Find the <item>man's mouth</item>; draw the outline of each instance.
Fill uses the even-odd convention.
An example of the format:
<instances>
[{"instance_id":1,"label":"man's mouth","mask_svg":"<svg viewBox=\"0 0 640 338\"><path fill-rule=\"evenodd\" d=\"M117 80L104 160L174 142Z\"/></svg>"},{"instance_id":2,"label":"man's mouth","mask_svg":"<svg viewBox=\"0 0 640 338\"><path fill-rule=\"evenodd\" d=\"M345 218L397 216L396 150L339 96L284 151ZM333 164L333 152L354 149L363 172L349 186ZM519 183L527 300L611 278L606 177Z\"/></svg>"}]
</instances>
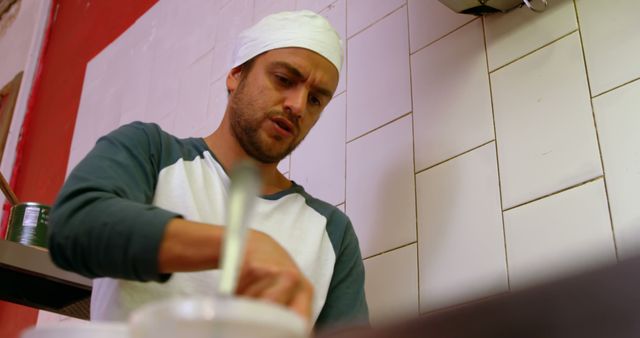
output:
<instances>
[{"instance_id":1,"label":"man's mouth","mask_svg":"<svg viewBox=\"0 0 640 338\"><path fill-rule=\"evenodd\" d=\"M290 136L295 134L295 128L293 124L287 119L283 117L279 116L275 116L270 118L271 121L276 125L279 130L281 134L286 134L282 136Z\"/></svg>"}]
</instances>

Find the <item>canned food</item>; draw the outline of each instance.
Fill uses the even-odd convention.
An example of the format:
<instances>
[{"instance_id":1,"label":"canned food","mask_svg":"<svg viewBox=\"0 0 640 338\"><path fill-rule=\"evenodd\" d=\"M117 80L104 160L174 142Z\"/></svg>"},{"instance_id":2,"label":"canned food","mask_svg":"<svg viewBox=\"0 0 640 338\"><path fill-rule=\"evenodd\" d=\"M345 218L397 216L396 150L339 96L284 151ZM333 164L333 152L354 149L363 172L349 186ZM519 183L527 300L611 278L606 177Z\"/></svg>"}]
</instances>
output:
<instances>
[{"instance_id":1,"label":"canned food","mask_svg":"<svg viewBox=\"0 0 640 338\"><path fill-rule=\"evenodd\" d=\"M48 215L50 210L50 206L32 202L24 202L13 206L10 211L9 224L7 234L7 239L25 245L35 246L47 248Z\"/></svg>"}]
</instances>

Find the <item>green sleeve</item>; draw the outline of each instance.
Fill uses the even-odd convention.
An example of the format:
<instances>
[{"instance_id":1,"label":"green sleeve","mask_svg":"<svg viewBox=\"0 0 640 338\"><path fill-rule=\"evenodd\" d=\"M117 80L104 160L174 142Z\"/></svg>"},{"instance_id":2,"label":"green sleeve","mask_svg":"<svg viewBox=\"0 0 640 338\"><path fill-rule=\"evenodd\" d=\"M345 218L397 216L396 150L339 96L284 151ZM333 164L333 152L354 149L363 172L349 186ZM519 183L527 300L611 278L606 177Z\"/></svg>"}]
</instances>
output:
<instances>
[{"instance_id":1,"label":"green sleeve","mask_svg":"<svg viewBox=\"0 0 640 338\"><path fill-rule=\"evenodd\" d=\"M49 247L52 260L60 267L88 277L109 277L141 281L166 281L170 275L159 273L157 256L166 225L170 219L181 216L150 205L161 166L163 143L168 142L157 125L136 122L122 127L99 139L94 148L72 171L59 194L51 212L49 226Z\"/></svg>"},{"instance_id":2,"label":"green sleeve","mask_svg":"<svg viewBox=\"0 0 640 338\"><path fill-rule=\"evenodd\" d=\"M369 319L368 309L365 295L364 284L365 274L357 237L348 218L347 223L344 229L340 243L339 250L336 251L336 261L333 274L325 304L315 324L315 329L320 330L326 328L347 325L369 325Z\"/></svg>"}]
</instances>

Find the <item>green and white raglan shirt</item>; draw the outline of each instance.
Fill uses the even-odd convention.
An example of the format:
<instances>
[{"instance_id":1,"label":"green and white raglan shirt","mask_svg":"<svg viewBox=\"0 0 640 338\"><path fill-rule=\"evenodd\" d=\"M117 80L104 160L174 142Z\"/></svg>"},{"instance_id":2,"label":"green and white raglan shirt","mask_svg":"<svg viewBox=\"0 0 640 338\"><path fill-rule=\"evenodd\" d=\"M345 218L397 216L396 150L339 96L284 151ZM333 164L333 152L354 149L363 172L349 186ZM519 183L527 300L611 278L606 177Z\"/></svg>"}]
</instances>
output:
<instances>
[{"instance_id":1,"label":"green and white raglan shirt","mask_svg":"<svg viewBox=\"0 0 640 338\"><path fill-rule=\"evenodd\" d=\"M214 295L217 288L218 270L167 275L158 273L158 252L166 224L174 217L211 224L223 224L229 183L229 177L202 138L179 139L162 131L157 125L136 122L121 127L98 140L95 147L72 171L61 191L51 213L49 246L53 261L61 267L94 278L91 305L91 320L126 320L131 311L145 303L172 296ZM340 323L368 321L368 314L364 291L364 271L357 239L348 217L336 208L307 194L302 187L294 183L292 187L278 193L259 198L256 204L251 228L267 233L286 249L314 287L313 317L317 328Z\"/></svg>"}]
</instances>

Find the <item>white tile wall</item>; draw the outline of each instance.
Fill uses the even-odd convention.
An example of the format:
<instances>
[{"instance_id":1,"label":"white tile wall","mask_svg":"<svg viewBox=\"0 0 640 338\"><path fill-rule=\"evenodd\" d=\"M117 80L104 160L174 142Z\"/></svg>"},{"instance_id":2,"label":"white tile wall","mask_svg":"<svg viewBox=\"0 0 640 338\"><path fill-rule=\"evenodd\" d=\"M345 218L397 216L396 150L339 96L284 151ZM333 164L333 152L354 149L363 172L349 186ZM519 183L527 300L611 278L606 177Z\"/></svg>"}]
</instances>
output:
<instances>
[{"instance_id":1,"label":"white tile wall","mask_svg":"<svg viewBox=\"0 0 640 338\"><path fill-rule=\"evenodd\" d=\"M597 95L616 86L620 85L640 77L640 37L637 33L640 29L640 21L637 16L640 11L640 2L636 0L601 1L577 0L576 3L585 52L585 56L589 74L592 94Z\"/></svg>"},{"instance_id":2,"label":"white tile wall","mask_svg":"<svg viewBox=\"0 0 640 338\"><path fill-rule=\"evenodd\" d=\"M158 38L153 44L153 57L150 61L152 64L152 69L151 82L149 90L148 109L145 111L144 120L154 120L165 117L176 109L178 104L179 86L179 79L180 73L186 65L186 61L183 61L181 54L170 46L170 42L164 42L162 38Z\"/></svg>"},{"instance_id":3,"label":"white tile wall","mask_svg":"<svg viewBox=\"0 0 640 338\"><path fill-rule=\"evenodd\" d=\"M157 4L164 12L164 24L159 26L156 33L159 40L164 40L173 49L186 64L190 64L200 57L207 51L212 49L215 43L217 24L221 19L219 15L220 11L216 9L216 1L206 0L190 0L190 6L185 6L181 1L161 1Z\"/></svg>"},{"instance_id":4,"label":"white tile wall","mask_svg":"<svg viewBox=\"0 0 640 338\"><path fill-rule=\"evenodd\" d=\"M640 248L640 209L638 205L640 198L640 80L626 86L601 96L594 100L594 107L599 134L610 205L618 251L621 258L627 258L637 255Z\"/></svg>"},{"instance_id":5,"label":"white tile wall","mask_svg":"<svg viewBox=\"0 0 640 338\"><path fill-rule=\"evenodd\" d=\"M170 114L162 118L158 119L153 122L157 123L163 130L172 130L174 129L175 117Z\"/></svg>"},{"instance_id":6,"label":"white tile wall","mask_svg":"<svg viewBox=\"0 0 640 338\"><path fill-rule=\"evenodd\" d=\"M556 39L577 29L577 23L574 6L572 0L555 0L543 14L538 14L524 7L515 10L507 14L490 15L486 19L486 36L490 69L494 70Z\"/></svg>"},{"instance_id":7,"label":"white tile wall","mask_svg":"<svg viewBox=\"0 0 640 338\"><path fill-rule=\"evenodd\" d=\"M253 23L257 22L267 15L283 11L290 11L296 9L296 0L255 0L254 4L253 13Z\"/></svg>"},{"instance_id":8,"label":"white tile wall","mask_svg":"<svg viewBox=\"0 0 640 338\"><path fill-rule=\"evenodd\" d=\"M410 29L409 33L410 39L410 49L412 53L434 41L470 21L474 19L473 16L455 13L438 1L408 0L408 9Z\"/></svg>"},{"instance_id":9,"label":"white tile wall","mask_svg":"<svg viewBox=\"0 0 640 338\"><path fill-rule=\"evenodd\" d=\"M133 53L129 57L129 67L130 71L135 72L136 76L130 78L127 84L127 89L123 94L122 102L120 124L128 123L137 120L146 113L151 82L152 70L152 63L147 61L152 58L152 51L141 44L132 49Z\"/></svg>"},{"instance_id":10,"label":"white tile wall","mask_svg":"<svg viewBox=\"0 0 640 338\"><path fill-rule=\"evenodd\" d=\"M597 1L576 0L580 31L573 0L550 1L550 10L536 15L525 9L487 17L482 28L480 19L450 12L437 1L296 0L295 7L319 10L334 24L345 41L348 53L335 100L323 118L304 145L280 163L279 169L297 180L306 180L305 187L347 211L360 238L363 256L367 258L367 289L375 323L398 306L413 314L419 300L423 312L507 290L507 270L512 287L518 288L536 281L615 259L613 227L620 257L627 258L640 243L636 190L640 190L638 138L640 84L633 82L593 100L600 140L598 145L589 91L593 96L638 78L637 0L618 0L608 7ZM292 1L232 0L203 1L177 5L169 1L160 1L88 65L69 165L79 160L100 135L120 124L135 119L158 122L163 128L202 137L215 129L226 106L225 79L236 34L252 23L254 13L269 12ZM505 210L506 241L503 232L501 208ZM482 43L487 40L488 71ZM209 77L203 81L201 70L209 67ZM318 175L322 163L333 163ZM176 113L181 107L182 113L176 125Z\"/></svg>"},{"instance_id":11,"label":"white tile wall","mask_svg":"<svg viewBox=\"0 0 640 338\"><path fill-rule=\"evenodd\" d=\"M211 70L213 51L210 50L185 69L180 75L179 79L180 85L179 92L178 105L172 114L175 118L173 128L170 132L179 137L186 137L193 136L193 132L201 127L207 119L206 115L211 114L207 111L210 92L209 81L209 75Z\"/></svg>"},{"instance_id":12,"label":"white tile wall","mask_svg":"<svg viewBox=\"0 0 640 338\"><path fill-rule=\"evenodd\" d=\"M290 171L291 156L289 155L280 161L277 168L282 173L287 173L286 177Z\"/></svg>"},{"instance_id":13,"label":"white tile wall","mask_svg":"<svg viewBox=\"0 0 640 338\"><path fill-rule=\"evenodd\" d=\"M303 187L312 195L334 205L343 203L345 199L345 148L346 136L345 132L346 114L346 93L334 98L327 107L314 127L297 149L291 154L291 178Z\"/></svg>"},{"instance_id":14,"label":"white tile wall","mask_svg":"<svg viewBox=\"0 0 640 338\"><path fill-rule=\"evenodd\" d=\"M347 144L347 157L346 210L351 219L359 239L363 257L367 257L416 241L415 188L413 173L412 132L411 117L407 116L374 132Z\"/></svg>"},{"instance_id":15,"label":"white tile wall","mask_svg":"<svg viewBox=\"0 0 640 338\"><path fill-rule=\"evenodd\" d=\"M405 6L356 36L348 40L348 73L347 90L348 94L347 107L347 138L351 140L390 121L411 111L411 96L408 45L408 39L398 37L406 37L408 33L406 8Z\"/></svg>"},{"instance_id":16,"label":"white tile wall","mask_svg":"<svg viewBox=\"0 0 640 338\"><path fill-rule=\"evenodd\" d=\"M491 74L496 130L504 207L508 208L557 191L595 177L602 174L594 123L578 33L574 33L535 53Z\"/></svg>"},{"instance_id":17,"label":"white tile wall","mask_svg":"<svg viewBox=\"0 0 640 338\"><path fill-rule=\"evenodd\" d=\"M208 135L216 129L220 125L226 109L227 103L227 96L226 77L223 77L210 84L208 103L205 115L205 119L199 132L197 133L200 135Z\"/></svg>"},{"instance_id":18,"label":"white tile wall","mask_svg":"<svg viewBox=\"0 0 640 338\"><path fill-rule=\"evenodd\" d=\"M211 80L215 80L227 74L232 63L233 49L235 45L235 37L243 30L252 24L254 0L234 0L229 2L220 10L217 23L213 63L211 76Z\"/></svg>"},{"instance_id":19,"label":"white tile wall","mask_svg":"<svg viewBox=\"0 0 640 338\"><path fill-rule=\"evenodd\" d=\"M365 289L370 312L370 318L373 326L384 325L394 321L417 316L419 312L418 305L418 281L417 248L415 243L405 247L377 256L364 260L366 278Z\"/></svg>"},{"instance_id":20,"label":"white tile wall","mask_svg":"<svg viewBox=\"0 0 640 338\"><path fill-rule=\"evenodd\" d=\"M227 5L234 0L218 0L216 5L218 5L215 7L219 10L223 8Z\"/></svg>"},{"instance_id":21,"label":"white tile wall","mask_svg":"<svg viewBox=\"0 0 640 338\"><path fill-rule=\"evenodd\" d=\"M511 287L517 289L591 268L616 261L616 256L603 179L594 181L536 202L504 212L504 218Z\"/></svg>"},{"instance_id":22,"label":"white tile wall","mask_svg":"<svg viewBox=\"0 0 640 338\"><path fill-rule=\"evenodd\" d=\"M481 20L476 20L443 39L411 56L413 102L414 106L415 156L417 170L431 166L493 139L494 131L489 81Z\"/></svg>"},{"instance_id":23,"label":"white tile wall","mask_svg":"<svg viewBox=\"0 0 640 338\"><path fill-rule=\"evenodd\" d=\"M336 0L297 0L296 3L296 9L303 10L301 9L306 9L311 10L316 12L320 12L328 6L336 2Z\"/></svg>"},{"instance_id":24,"label":"white tile wall","mask_svg":"<svg viewBox=\"0 0 640 338\"><path fill-rule=\"evenodd\" d=\"M418 245L419 251L421 311L429 311L503 292L508 290L504 241L496 160L496 148L493 142L464 155L416 175L417 202L418 208Z\"/></svg>"},{"instance_id":25,"label":"white tile wall","mask_svg":"<svg viewBox=\"0 0 640 338\"><path fill-rule=\"evenodd\" d=\"M350 37L367 27L386 15L387 15L406 3L406 0L349 0L347 3L347 32L349 37ZM406 37L406 35L401 35L402 37Z\"/></svg>"}]
</instances>

